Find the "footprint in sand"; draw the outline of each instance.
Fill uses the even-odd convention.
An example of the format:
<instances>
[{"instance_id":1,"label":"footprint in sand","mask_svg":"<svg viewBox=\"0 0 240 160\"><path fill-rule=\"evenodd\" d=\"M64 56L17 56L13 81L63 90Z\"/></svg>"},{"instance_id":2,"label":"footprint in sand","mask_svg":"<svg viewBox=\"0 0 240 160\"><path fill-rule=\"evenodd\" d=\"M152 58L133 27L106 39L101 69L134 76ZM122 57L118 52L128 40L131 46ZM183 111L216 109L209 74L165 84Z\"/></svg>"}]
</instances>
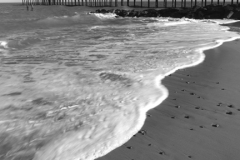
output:
<instances>
[{"instance_id":1,"label":"footprint in sand","mask_svg":"<svg viewBox=\"0 0 240 160\"><path fill-rule=\"evenodd\" d=\"M219 126L219 124L212 124L212 127L214 127L218 128Z\"/></svg>"},{"instance_id":2,"label":"footprint in sand","mask_svg":"<svg viewBox=\"0 0 240 160\"><path fill-rule=\"evenodd\" d=\"M176 108L180 108L180 106L178 105L176 106L174 107Z\"/></svg>"},{"instance_id":3,"label":"footprint in sand","mask_svg":"<svg viewBox=\"0 0 240 160\"><path fill-rule=\"evenodd\" d=\"M184 118L189 119L190 117L191 116L185 115Z\"/></svg>"},{"instance_id":4,"label":"footprint in sand","mask_svg":"<svg viewBox=\"0 0 240 160\"><path fill-rule=\"evenodd\" d=\"M226 114L231 115L234 113L230 111L227 111Z\"/></svg>"}]
</instances>

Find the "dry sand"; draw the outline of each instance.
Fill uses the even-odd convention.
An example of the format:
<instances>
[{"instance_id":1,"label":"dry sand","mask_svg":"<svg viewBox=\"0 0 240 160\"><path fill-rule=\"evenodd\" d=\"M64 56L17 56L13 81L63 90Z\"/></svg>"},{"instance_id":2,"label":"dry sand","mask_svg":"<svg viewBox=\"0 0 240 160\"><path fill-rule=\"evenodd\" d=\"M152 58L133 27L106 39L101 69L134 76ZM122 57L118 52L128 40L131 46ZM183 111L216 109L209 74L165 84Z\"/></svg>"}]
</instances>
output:
<instances>
[{"instance_id":1,"label":"dry sand","mask_svg":"<svg viewBox=\"0 0 240 160\"><path fill-rule=\"evenodd\" d=\"M135 135L130 141L98 160L186 160L190 159L199 160L240 160L240 41L237 40L232 42L228 42L217 48L206 51L206 60L201 64L191 68L180 70L169 76L164 79L163 83L169 90L170 95L161 105L153 109L148 112L148 117L142 129L142 131Z\"/></svg>"}]
</instances>

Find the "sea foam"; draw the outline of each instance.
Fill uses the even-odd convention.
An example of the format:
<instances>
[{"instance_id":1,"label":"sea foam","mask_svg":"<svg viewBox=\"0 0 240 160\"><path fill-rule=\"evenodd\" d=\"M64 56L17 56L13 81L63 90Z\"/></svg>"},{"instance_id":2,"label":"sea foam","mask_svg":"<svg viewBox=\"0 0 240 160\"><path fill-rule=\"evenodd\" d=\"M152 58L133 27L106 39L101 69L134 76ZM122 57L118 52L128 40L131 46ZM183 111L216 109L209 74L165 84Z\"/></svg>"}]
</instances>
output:
<instances>
[{"instance_id":1,"label":"sea foam","mask_svg":"<svg viewBox=\"0 0 240 160\"><path fill-rule=\"evenodd\" d=\"M94 13L92 14L101 19L112 19L116 18L116 14L112 13L100 14L102 13Z\"/></svg>"},{"instance_id":2,"label":"sea foam","mask_svg":"<svg viewBox=\"0 0 240 160\"><path fill-rule=\"evenodd\" d=\"M183 19L175 19L173 23L169 18L165 20L142 25L133 25L130 27L122 25L115 26L111 26L112 32L112 36L106 35L109 38L99 38L94 40L100 42L93 45L89 48L83 48L80 53L89 54L93 49L95 54L108 56L108 58L97 64L101 66L106 66L109 68L97 73L104 82L94 88L91 89L91 97L97 96L99 97L103 96L105 100L96 105L92 114L88 114L87 118L83 120L83 125L81 130L69 132L59 137L47 146L38 151L34 159L37 160L43 159L48 160L56 159L61 160L69 159L74 160L91 160L104 155L123 144L139 131L143 125L146 118L146 112L151 109L159 105L168 95L167 89L161 84L161 80L166 76L180 69L193 66L201 63L204 59L203 51L220 45L224 42L240 38L238 34L226 31L227 27L220 26L216 23L203 22L195 20ZM54 92L65 91L69 93L70 90L74 91L77 83L74 79L72 74L68 72L67 77L62 73L43 83L43 81L38 87L43 88L45 83L52 87L55 85L59 88L46 88ZM117 38L113 34L121 30L126 30L128 34L133 34L134 38L129 39L124 34ZM86 93L90 86L86 82L85 87ZM100 28L105 35L106 33L107 28ZM90 103L86 110L91 111ZM98 33L94 29L88 32ZM66 80L69 84L64 88ZM76 70L75 71L79 70L79 66Z\"/></svg>"},{"instance_id":3,"label":"sea foam","mask_svg":"<svg viewBox=\"0 0 240 160\"><path fill-rule=\"evenodd\" d=\"M115 18L115 14L92 14L69 12L62 11L62 15L48 14L52 10L48 9L43 12L44 16L26 24L27 21L10 23L8 24L19 24L20 31L15 32L7 34L6 40L0 42L0 48L10 51L7 55L1 54L0 77L0 88L2 96L0 97L1 107L5 109L0 116L2 121L0 128L5 131L8 139L14 138L14 143L4 156L16 156L6 158L17 159L24 153L34 156L34 160L92 160L108 153L126 142L141 129L145 121L147 111L159 105L168 95L167 88L160 83L163 78L179 69L199 64L204 60L204 50L219 46L223 42L239 38L239 34L227 31L228 27L219 26L217 22L202 20L163 18ZM24 26L29 26L25 31ZM24 148L21 144L27 144ZM229 21L224 19L224 23Z\"/></svg>"},{"instance_id":4,"label":"sea foam","mask_svg":"<svg viewBox=\"0 0 240 160\"><path fill-rule=\"evenodd\" d=\"M8 42L6 41L0 41L0 46L2 46L4 48L8 48Z\"/></svg>"}]
</instances>

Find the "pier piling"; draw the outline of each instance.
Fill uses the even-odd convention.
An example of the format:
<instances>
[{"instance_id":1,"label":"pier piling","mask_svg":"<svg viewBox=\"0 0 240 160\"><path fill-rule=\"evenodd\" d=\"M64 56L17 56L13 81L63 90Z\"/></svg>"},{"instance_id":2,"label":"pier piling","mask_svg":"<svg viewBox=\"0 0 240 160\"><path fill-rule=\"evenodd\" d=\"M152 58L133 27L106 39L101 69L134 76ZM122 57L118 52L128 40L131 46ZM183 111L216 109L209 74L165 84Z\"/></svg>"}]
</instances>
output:
<instances>
[{"instance_id":1,"label":"pier piling","mask_svg":"<svg viewBox=\"0 0 240 160\"><path fill-rule=\"evenodd\" d=\"M174 8L182 7L183 8L197 6L197 3L200 2L199 6L203 7L209 5L207 4L216 5L221 5L219 4L225 5L227 0L219 0L215 1L211 0L184 0L171 0L168 7L168 1L166 0L160 0L162 1L156 0L147 0L147 7L143 0L126 0L126 5L129 6L131 1L131 7L141 7L152 8L150 7L157 8L165 8L169 7ZM76 6L83 6L102 7L116 7L119 5L124 6L124 0L119 1L117 0L68 0L22 0L22 5L57 5ZM235 4L239 4L239 0L233 1L235 0L232 0L227 2L228 3L232 5L235 3Z\"/></svg>"}]
</instances>

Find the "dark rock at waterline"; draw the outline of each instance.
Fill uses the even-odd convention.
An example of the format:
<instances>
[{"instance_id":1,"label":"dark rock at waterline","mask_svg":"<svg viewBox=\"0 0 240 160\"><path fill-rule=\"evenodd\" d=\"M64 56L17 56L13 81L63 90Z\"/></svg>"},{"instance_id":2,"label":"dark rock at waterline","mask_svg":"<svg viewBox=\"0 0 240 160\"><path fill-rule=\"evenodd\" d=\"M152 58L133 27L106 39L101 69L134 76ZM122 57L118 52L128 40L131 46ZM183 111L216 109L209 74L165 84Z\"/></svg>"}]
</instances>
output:
<instances>
[{"instance_id":1,"label":"dark rock at waterline","mask_svg":"<svg viewBox=\"0 0 240 160\"><path fill-rule=\"evenodd\" d=\"M185 18L202 19L221 19L226 18L240 20L240 5L236 4L232 5L228 4L230 5L208 5L203 7L199 6L195 6L191 8L175 8L155 9L147 9L140 11L131 10L117 9L112 9L108 10L104 9L99 9L92 13L104 13L102 14L109 13L114 13L119 17L165 17L180 18L187 17Z\"/></svg>"},{"instance_id":2,"label":"dark rock at waterline","mask_svg":"<svg viewBox=\"0 0 240 160\"><path fill-rule=\"evenodd\" d=\"M110 13L105 9L100 9L96 10L95 14L96 13Z\"/></svg>"}]
</instances>

